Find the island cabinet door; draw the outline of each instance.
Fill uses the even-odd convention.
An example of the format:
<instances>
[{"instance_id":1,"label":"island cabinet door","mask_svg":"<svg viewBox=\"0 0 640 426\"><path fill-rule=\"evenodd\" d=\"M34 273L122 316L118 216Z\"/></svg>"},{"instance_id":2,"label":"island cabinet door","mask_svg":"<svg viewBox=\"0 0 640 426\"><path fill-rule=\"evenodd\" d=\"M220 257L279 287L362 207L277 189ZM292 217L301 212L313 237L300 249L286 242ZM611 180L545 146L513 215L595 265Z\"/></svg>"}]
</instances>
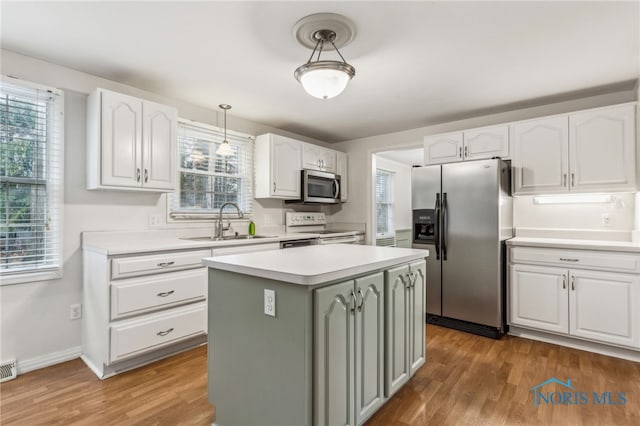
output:
<instances>
[{"instance_id":1,"label":"island cabinet door","mask_svg":"<svg viewBox=\"0 0 640 426\"><path fill-rule=\"evenodd\" d=\"M354 331L355 313L357 300L354 289L354 280L314 290L314 425L323 426L344 425L355 425L354 397L355 383L354 361L355 345Z\"/></svg>"},{"instance_id":2,"label":"island cabinet door","mask_svg":"<svg viewBox=\"0 0 640 426\"><path fill-rule=\"evenodd\" d=\"M425 363L425 323L426 319L425 314L425 277L426 261L421 261L410 264L410 276L411 280L409 293L410 315L409 321L410 361L410 376L413 376L418 369Z\"/></svg>"},{"instance_id":3,"label":"island cabinet door","mask_svg":"<svg viewBox=\"0 0 640 426\"><path fill-rule=\"evenodd\" d=\"M356 296L358 301L355 316L355 370L356 374L355 399L356 424L361 424L381 406L384 400L384 281L383 272L355 279Z\"/></svg>"},{"instance_id":4,"label":"island cabinet door","mask_svg":"<svg viewBox=\"0 0 640 426\"><path fill-rule=\"evenodd\" d=\"M409 316L408 312L409 300L409 265L403 265L385 271L385 346L385 396L390 398L410 377L409 355Z\"/></svg>"}]
</instances>

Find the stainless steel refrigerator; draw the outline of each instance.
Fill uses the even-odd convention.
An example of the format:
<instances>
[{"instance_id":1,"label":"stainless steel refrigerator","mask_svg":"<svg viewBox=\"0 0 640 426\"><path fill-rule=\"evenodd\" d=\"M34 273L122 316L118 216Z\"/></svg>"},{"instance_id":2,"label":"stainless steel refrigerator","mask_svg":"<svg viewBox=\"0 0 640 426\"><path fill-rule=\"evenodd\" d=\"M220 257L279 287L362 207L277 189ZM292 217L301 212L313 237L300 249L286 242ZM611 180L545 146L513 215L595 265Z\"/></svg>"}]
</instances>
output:
<instances>
[{"instance_id":1,"label":"stainless steel refrigerator","mask_svg":"<svg viewBox=\"0 0 640 426\"><path fill-rule=\"evenodd\" d=\"M510 194L510 163L499 159L490 159L446 164L433 166L413 167L412 175L413 248L427 248L431 252L427 259L426 278L426 295L427 321L433 323L499 339L504 330L505 256L504 240L513 237L512 214L512 202Z\"/></svg>"}]
</instances>

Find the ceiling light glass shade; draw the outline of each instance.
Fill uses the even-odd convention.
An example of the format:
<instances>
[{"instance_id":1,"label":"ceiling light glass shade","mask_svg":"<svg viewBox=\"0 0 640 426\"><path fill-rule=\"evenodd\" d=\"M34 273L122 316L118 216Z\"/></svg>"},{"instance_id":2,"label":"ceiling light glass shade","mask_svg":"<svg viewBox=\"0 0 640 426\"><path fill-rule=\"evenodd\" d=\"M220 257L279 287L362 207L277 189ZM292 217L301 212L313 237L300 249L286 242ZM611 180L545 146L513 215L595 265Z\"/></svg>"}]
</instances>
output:
<instances>
[{"instance_id":1,"label":"ceiling light glass shade","mask_svg":"<svg viewBox=\"0 0 640 426\"><path fill-rule=\"evenodd\" d=\"M221 144L216 151L216 155L225 156L229 156L234 155L234 152L232 148L227 140L224 140Z\"/></svg>"},{"instance_id":2,"label":"ceiling light glass shade","mask_svg":"<svg viewBox=\"0 0 640 426\"><path fill-rule=\"evenodd\" d=\"M317 98L324 99L330 99L340 94L346 87L348 83L355 74L355 68L345 62L331 61L317 61L304 64L297 68L294 74L296 79L300 82L307 93Z\"/></svg>"}]
</instances>

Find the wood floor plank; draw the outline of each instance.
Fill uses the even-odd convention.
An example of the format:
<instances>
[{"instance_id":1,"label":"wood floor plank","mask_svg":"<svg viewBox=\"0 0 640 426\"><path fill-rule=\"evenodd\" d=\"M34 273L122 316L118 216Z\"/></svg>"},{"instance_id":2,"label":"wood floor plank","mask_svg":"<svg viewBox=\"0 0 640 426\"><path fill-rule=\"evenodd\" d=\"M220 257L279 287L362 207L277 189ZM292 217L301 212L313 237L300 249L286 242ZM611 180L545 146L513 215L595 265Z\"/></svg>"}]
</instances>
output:
<instances>
[{"instance_id":1,"label":"wood floor plank","mask_svg":"<svg viewBox=\"0 0 640 426\"><path fill-rule=\"evenodd\" d=\"M494 340L436 326L427 325L427 361L414 377L368 420L367 426L466 425L492 426L507 425L640 425L640 363L623 360L564 347L508 336ZM26 374L0 385L0 425L60 425L210 425L215 417L215 410L207 400L206 347L201 347L102 381L97 378L79 359ZM534 408L531 388L553 376L564 382L569 378L576 391L591 394L595 392L625 392L627 403L623 405L561 405L543 404ZM553 383L544 389L550 392L562 392L568 389Z\"/></svg>"}]
</instances>

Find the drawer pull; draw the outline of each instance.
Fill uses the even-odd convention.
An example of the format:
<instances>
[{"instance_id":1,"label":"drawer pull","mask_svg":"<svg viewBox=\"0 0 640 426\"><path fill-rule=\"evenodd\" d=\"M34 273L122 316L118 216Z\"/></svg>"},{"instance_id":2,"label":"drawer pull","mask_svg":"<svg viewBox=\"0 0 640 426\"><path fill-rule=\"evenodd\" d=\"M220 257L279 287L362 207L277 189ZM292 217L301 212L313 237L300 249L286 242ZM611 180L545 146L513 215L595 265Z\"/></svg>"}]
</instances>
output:
<instances>
[{"instance_id":1,"label":"drawer pull","mask_svg":"<svg viewBox=\"0 0 640 426\"><path fill-rule=\"evenodd\" d=\"M162 331L155 333L159 336L165 336L172 332L174 329L175 328L170 328L164 331Z\"/></svg>"},{"instance_id":2,"label":"drawer pull","mask_svg":"<svg viewBox=\"0 0 640 426\"><path fill-rule=\"evenodd\" d=\"M175 261L172 261L168 262L162 262L157 265L160 267L167 267L172 265L175 264Z\"/></svg>"},{"instance_id":3,"label":"drawer pull","mask_svg":"<svg viewBox=\"0 0 640 426\"><path fill-rule=\"evenodd\" d=\"M174 293L174 290L170 290L172 291L158 293L157 296L162 297L166 297Z\"/></svg>"},{"instance_id":4,"label":"drawer pull","mask_svg":"<svg viewBox=\"0 0 640 426\"><path fill-rule=\"evenodd\" d=\"M569 262L579 262L579 259L565 258L561 258L558 260L562 261Z\"/></svg>"}]
</instances>

